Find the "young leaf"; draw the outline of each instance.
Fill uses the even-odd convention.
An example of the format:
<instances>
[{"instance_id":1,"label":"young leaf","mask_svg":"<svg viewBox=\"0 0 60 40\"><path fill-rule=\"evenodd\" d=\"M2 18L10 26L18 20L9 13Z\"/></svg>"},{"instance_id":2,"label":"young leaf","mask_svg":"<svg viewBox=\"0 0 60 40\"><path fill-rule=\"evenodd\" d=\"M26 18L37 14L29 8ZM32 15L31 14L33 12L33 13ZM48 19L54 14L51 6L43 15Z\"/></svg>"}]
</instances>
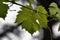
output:
<instances>
[{"instance_id":1,"label":"young leaf","mask_svg":"<svg viewBox=\"0 0 60 40\"><path fill-rule=\"evenodd\" d=\"M57 5L56 3L51 3L50 7L49 8L50 15L55 15L59 21L60 19L60 10Z\"/></svg>"},{"instance_id":2,"label":"young leaf","mask_svg":"<svg viewBox=\"0 0 60 40\"><path fill-rule=\"evenodd\" d=\"M58 19L59 21L60 19L60 9L59 9L56 15L56 16Z\"/></svg>"},{"instance_id":3,"label":"young leaf","mask_svg":"<svg viewBox=\"0 0 60 40\"><path fill-rule=\"evenodd\" d=\"M33 11L30 10L26 8L22 7L22 11L19 12L19 14L17 15L17 19L16 20L17 23L20 23L23 22L22 24L22 28L25 28L29 33L33 34L34 32L40 29L40 25L36 22L36 18L34 17L34 14ZM30 7L31 8L30 6L26 6L26 7ZM24 21L24 22L23 21Z\"/></svg>"},{"instance_id":4,"label":"young leaf","mask_svg":"<svg viewBox=\"0 0 60 40\"><path fill-rule=\"evenodd\" d=\"M48 14L47 13L46 9L42 6L37 6L36 9L40 12L44 14Z\"/></svg>"},{"instance_id":5,"label":"young leaf","mask_svg":"<svg viewBox=\"0 0 60 40\"><path fill-rule=\"evenodd\" d=\"M7 13L8 7L9 9L8 5L3 4L4 0L0 0L0 17L5 18Z\"/></svg>"},{"instance_id":6,"label":"young leaf","mask_svg":"<svg viewBox=\"0 0 60 40\"><path fill-rule=\"evenodd\" d=\"M50 4L49 9L50 15L55 15L58 11L59 10L57 4L53 2L53 3Z\"/></svg>"},{"instance_id":7,"label":"young leaf","mask_svg":"<svg viewBox=\"0 0 60 40\"><path fill-rule=\"evenodd\" d=\"M36 17L39 21L40 25L45 28L47 28L48 27L47 22L48 22L47 17L47 16L43 14L47 14L47 12L44 8L43 6L37 6L36 10L37 8L37 13L35 13ZM39 10L41 13L38 13Z\"/></svg>"}]
</instances>

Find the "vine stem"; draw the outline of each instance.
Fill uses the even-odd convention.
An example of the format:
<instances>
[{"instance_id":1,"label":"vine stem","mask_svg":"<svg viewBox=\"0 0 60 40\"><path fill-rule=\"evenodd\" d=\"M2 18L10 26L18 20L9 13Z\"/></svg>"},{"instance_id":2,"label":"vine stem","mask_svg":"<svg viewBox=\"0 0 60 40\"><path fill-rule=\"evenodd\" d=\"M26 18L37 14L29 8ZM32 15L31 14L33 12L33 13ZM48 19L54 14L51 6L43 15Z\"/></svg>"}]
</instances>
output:
<instances>
[{"instance_id":1,"label":"vine stem","mask_svg":"<svg viewBox=\"0 0 60 40\"><path fill-rule=\"evenodd\" d=\"M50 28L48 27L49 32L50 30L50 34L51 40L53 40L52 37L52 33Z\"/></svg>"},{"instance_id":2,"label":"vine stem","mask_svg":"<svg viewBox=\"0 0 60 40\"><path fill-rule=\"evenodd\" d=\"M21 4L15 3L17 2L7 1L17 5L24 7L35 12L37 12L37 10L30 8L27 7ZM39 10L38 13L40 13L47 16L47 17L50 16L52 16L47 14L41 13Z\"/></svg>"}]
</instances>

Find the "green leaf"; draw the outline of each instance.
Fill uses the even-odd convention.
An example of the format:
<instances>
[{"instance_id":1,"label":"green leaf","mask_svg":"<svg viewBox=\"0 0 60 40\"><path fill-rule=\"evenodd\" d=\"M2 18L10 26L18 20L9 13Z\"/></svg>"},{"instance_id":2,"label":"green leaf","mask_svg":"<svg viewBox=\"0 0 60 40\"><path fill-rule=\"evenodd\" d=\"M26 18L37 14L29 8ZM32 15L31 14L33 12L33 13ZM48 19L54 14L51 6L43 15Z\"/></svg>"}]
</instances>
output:
<instances>
[{"instance_id":1,"label":"green leaf","mask_svg":"<svg viewBox=\"0 0 60 40\"><path fill-rule=\"evenodd\" d=\"M7 13L8 7L9 9L8 5L2 3L6 0L0 0L0 17L5 18Z\"/></svg>"},{"instance_id":2,"label":"green leaf","mask_svg":"<svg viewBox=\"0 0 60 40\"><path fill-rule=\"evenodd\" d=\"M47 14L47 12L44 8L43 6L38 6L37 9L37 13L35 13L36 17L39 21L40 24L43 28L47 28L48 27L47 22L48 22L47 17L47 16L43 14ZM41 13L38 12L39 10L40 12Z\"/></svg>"},{"instance_id":3,"label":"green leaf","mask_svg":"<svg viewBox=\"0 0 60 40\"><path fill-rule=\"evenodd\" d=\"M48 21L46 16L42 14L38 13L35 14L37 19L38 19L39 23L43 28L47 28L48 27L47 23Z\"/></svg>"},{"instance_id":4,"label":"green leaf","mask_svg":"<svg viewBox=\"0 0 60 40\"><path fill-rule=\"evenodd\" d=\"M50 15L55 15L58 11L59 9L56 3L54 3L54 2L50 4L49 9Z\"/></svg>"},{"instance_id":5,"label":"green leaf","mask_svg":"<svg viewBox=\"0 0 60 40\"><path fill-rule=\"evenodd\" d=\"M53 2L52 4L51 2L51 6L50 4L49 9L50 15L55 15L59 21L60 19L60 10L57 5L57 4Z\"/></svg>"},{"instance_id":6,"label":"green leaf","mask_svg":"<svg viewBox=\"0 0 60 40\"><path fill-rule=\"evenodd\" d=\"M59 9L56 15L56 16L58 19L59 21L60 19L60 9Z\"/></svg>"},{"instance_id":7,"label":"green leaf","mask_svg":"<svg viewBox=\"0 0 60 40\"><path fill-rule=\"evenodd\" d=\"M17 15L16 23L20 23L23 22L22 24L22 28L25 28L28 32L32 34L35 32L40 29L40 25L36 22L36 18L34 17L34 14L33 11L29 10L29 9L22 7L22 11L19 11L19 14ZM25 6L31 8L30 6ZM24 22L23 22L24 21Z\"/></svg>"},{"instance_id":8,"label":"green leaf","mask_svg":"<svg viewBox=\"0 0 60 40\"><path fill-rule=\"evenodd\" d=\"M46 9L42 6L38 6L35 8L39 10L38 11L44 14L48 14L47 13Z\"/></svg>"}]
</instances>

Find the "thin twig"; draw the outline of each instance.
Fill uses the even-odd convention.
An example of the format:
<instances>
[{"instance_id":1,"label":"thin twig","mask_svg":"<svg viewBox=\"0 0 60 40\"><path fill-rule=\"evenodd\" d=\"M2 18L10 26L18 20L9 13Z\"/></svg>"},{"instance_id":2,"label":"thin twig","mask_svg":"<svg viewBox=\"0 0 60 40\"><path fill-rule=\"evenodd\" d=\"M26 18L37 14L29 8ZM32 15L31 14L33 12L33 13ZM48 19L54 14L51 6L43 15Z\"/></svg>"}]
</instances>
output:
<instances>
[{"instance_id":1,"label":"thin twig","mask_svg":"<svg viewBox=\"0 0 60 40\"><path fill-rule=\"evenodd\" d=\"M53 40L52 37L52 33L50 28L48 27L49 32L50 30L50 34L51 40Z\"/></svg>"},{"instance_id":2,"label":"thin twig","mask_svg":"<svg viewBox=\"0 0 60 40\"><path fill-rule=\"evenodd\" d=\"M9 1L10 2L14 4L19 5L26 8L35 12L36 12L38 11L37 10L30 8L27 7L21 4L19 4L15 2ZM50 15L42 13L39 11L38 12L38 13L42 14L48 16L46 17L50 16Z\"/></svg>"}]
</instances>

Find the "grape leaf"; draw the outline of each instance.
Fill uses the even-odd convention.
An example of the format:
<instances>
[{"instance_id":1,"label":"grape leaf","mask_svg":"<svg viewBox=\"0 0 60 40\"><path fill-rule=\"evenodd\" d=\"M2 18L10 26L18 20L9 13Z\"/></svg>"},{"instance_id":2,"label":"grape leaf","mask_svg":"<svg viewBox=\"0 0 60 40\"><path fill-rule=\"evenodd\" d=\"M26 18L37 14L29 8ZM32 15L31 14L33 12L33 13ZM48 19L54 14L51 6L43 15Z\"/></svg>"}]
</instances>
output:
<instances>
[{"instance_id":1,"label":"grape leaf","mask_svg":"<svg viewBox=\"0 0 60 40\"><path fill-rule=\"evenodd\" d=\"M51 3L50 8L49 6L49 11L51 15L55 15L59 21L60 19L60 10L57 5L56 3Z\"/></svg>"},{"instance_id":2,"label":"grape leaf","mask_svg":"<svg viewBox=\"0 0 60 40\"><path fill-rule=\"evenodd\" d=\"M42 6L37 6L36 9L40 12L44 14L48 14L47 13L46 9Z\"/></svg>"},{"instance_id":3,"label":"grape leaf","mask_svg":"<svg viewBox=\"0 0 60 40\"><path fill-rule=\"evenodd\" d=\"M29 9L22 7L22 11L19 11L19 14L17 15L16 23L20 23L23 22L22 24L22 28L25 28L28 32L32 34L36 31L40 29L40 25L36 22L36 18L34 17L34 14L32 10L29 10ZM31 8L30 6L25 6ZM24 21L24 22L23 22Z\"/></svg>"},{"instance_id":4,"label":"grape leaf","mask_svg":"<svg viewBox=\"0 0 60 40\"><path fill-rule=\"evenodd\" d=\"M59 9L56 3L54 3L54 2L50 4L49 9L50 15L55 15L58 11Z\"/></svg>"},{"instance_id":5,"label":"grape leaf","mask_svg":"<svg viewBox=\"0 0 60 40\"><path fill-rule=\"evenodd\" d=\"M60 9L59 9L56 15L56 16L58 19L59 21L60 19Z\"/></svg>"},{"instance_id":6,"label":"grape leaf","mask_svg":"<svg viewBox=\"0 0 60 40\"><path fill-rule=\"evenodd\" d=\"M36 17L39 21L40 25L45 28L47 28L48 27L47 22L48 22L47 17L47 16L43 14L47 14L47 12L43 6L37 6L36 10L37 8L37 13L35 13ZM40 12L41 13L38 12L39 10Z\"/></svg>"},{"instance_id":7,"label":"grape leaf","mask_svg":"<svg viewBox=\"0 0 60 40\"><path fill-rule=\"evenodd\" d=\"M0 0L0 17L5 18L7 13L8 7L9 9L8 5L2 3L6 0Z\"/></svg>"}]
</instances>

